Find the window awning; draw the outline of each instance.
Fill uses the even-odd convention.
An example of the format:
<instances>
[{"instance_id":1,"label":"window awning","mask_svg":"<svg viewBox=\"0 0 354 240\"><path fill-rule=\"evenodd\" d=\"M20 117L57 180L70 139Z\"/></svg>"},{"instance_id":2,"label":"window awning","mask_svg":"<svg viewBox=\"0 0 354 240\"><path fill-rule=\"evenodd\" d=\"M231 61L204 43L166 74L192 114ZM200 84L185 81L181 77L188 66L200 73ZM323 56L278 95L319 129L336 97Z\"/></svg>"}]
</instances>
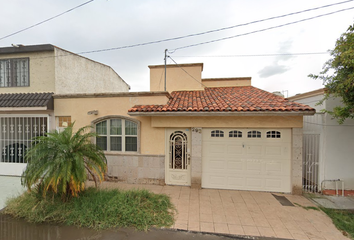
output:
<instances>
[{"instance_id":1,"label":"window awning","mask_svg":"<svg viewBox=\"0 0 354 240\"><path fill-rule=\"evenodd\" d=\"M32 110L53 110L54 108L53 93L11 93L7 94L0 94L0 111L11 111Z\"/></svg>"}]
</instances>

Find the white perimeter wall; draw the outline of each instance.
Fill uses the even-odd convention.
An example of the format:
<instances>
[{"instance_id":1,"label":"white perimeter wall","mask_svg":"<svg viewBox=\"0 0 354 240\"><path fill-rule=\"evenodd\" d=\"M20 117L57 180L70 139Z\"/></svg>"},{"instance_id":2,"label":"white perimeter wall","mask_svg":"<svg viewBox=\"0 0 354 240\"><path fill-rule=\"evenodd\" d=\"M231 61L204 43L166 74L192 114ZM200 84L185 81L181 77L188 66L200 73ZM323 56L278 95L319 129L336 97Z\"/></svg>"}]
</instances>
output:
<instances>
[{"instance_id":1,"label":"white perimeter wall","mask_svg":"<svg viewBox=\"0 0 354 240\"><path fill-rule=\"evenodd\" d=\"M345 190L354 190L354 119L348 119L341 125L328 114L324 114L320 112L324 108L331 110L336 106L340 105L341 103L339 99L327 99L324 104L316 106L317 102L322 99L322 95L299 100L295 102L306 104L316 109L317 113L313 116L304 116L304 134L320 134L320 150L319 154L320 158L320 183L324 180L331 180L340 179L345 181ZM325 182L324 187L327 189L335 189L335 183Z\"/></svg>"}]
</instances>

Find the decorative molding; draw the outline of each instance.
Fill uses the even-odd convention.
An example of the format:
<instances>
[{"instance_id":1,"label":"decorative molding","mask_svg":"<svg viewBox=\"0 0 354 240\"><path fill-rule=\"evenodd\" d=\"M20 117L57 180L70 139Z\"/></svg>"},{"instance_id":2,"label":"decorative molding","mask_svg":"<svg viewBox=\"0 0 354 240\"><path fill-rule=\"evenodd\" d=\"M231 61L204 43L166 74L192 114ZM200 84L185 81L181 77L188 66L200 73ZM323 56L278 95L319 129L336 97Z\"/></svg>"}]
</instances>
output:
<instances>
[{"instance_id":1,"label":"decorative molding","mask_svg":"<svg viewBox=\"0 0 354 240\"><path fill-rule=\"evenodd\" d=\"M173 174L172 172L171 177L173 180L185 180L186 179L186 175L177 174Z\"/></svg>"},{"instance_id":2,"label":"decorative molding","mask_svg":"<svg viewBox=\"0 0 354 240\"><path fill-rule=\"evenodd\" d=\"M202 129L201 128L193 127L191 129L192 132L201 133L202 131Z\"/></svg>"}]
</instances>

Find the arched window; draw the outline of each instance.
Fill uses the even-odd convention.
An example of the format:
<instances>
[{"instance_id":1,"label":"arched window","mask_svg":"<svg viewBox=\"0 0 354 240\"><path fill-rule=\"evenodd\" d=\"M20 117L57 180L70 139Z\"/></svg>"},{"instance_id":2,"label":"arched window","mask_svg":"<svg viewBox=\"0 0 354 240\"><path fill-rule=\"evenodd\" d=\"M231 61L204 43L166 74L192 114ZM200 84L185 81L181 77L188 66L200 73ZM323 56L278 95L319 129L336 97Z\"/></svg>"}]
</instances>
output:
<instances>
[{"instance_id":1,"label":"arched window","mask_svg":"<svg viewBox=\"0 0 354 240\"><path fill-rule=\"evenodd\" d=\"M229 132L229 137L238 138L242 138L242 132L240 131L234 130Z\"/></svg>"},{"instance_id":2,"label":"arched window","mask_svg":"<svg viewBox=\"0 0 354 240\"><path fill-rule=\"evenodd\" d=\"M99 147L105 151L131 152L138 152L138 124L134 122L124 118L111 118L96 123L95 126L98 137L96 137L96 143Z\"/></svg>"},{"instance_id":3,"label":"arched window","mask_svg":"<svg viewBox=\"0 0 354 240\"><path fill-rule=\"evenodd\" d=\"M277 131L269 131L266 133L266 137L269 138L281 138L281 132Z\"/></svg>"},{"instance_id":4,"label":"arched window","mask_svg":"<svg viewBox=\"0 0 354 240\"><path fill-rule=\"evenodd\" d=\"M220 130L215 130L211 131L211 137L224 137L224 132Z\"/></svg>"},{"instance_id":5,"label":"arched window","mask_svg":"<svg viewBox=\"0 0 354 240\"><path fill-rule=\"evenodd\" d=\"M246 137L251 138L261 138L261 132L259 131L257 131L253 130L255 131L250 131L248 132L248 136Z\"/></svg>"}]
</instances>

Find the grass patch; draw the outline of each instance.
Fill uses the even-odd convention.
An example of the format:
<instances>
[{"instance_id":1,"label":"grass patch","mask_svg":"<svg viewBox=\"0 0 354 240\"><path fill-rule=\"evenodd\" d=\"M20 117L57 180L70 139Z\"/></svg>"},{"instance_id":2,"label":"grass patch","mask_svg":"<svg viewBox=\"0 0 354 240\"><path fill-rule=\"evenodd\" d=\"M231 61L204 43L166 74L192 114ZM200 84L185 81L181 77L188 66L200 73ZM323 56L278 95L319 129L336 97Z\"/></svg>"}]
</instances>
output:
<instances>
[{"instance_id":1,"label":"grass patch","mask_svg":"<svg viewBox=\"0 0 354 240\"><path fill-rule=\"evenodd\" d=\"M311 210L309 209L318 211L321 210L317 207L311 206L303 206L297 203L294 203L294 204L307 210Z\"/></svg>"},{"instance_id":2,"label":"grass patch","mask_svg":"<svg viewBox=\"0 0 354 240\"><path fill-rule=\"evenodd\" d=\"M4 213L17 217L23 218L29 222L38 223L46 222L49 223L57 223L97 229L103 229L121 227L134 227L139 230L146 230L153 226L159 227L170 226L174 223L175 208L167 195L152 193L146 190L134 190L124 191L116 189L112 190L98 190L94 188L89 188L77 198L73 198L68 202L62 202L60 197L56 197L41 199L33 192L27 192L22 195L7 202L7 206Z\"/></svg>"},{"instance_id":3,"label":"grass patch","mask_svg":"<svg viewBox=\"0 0 354 240\"><path fill-rule=\"evenodd\" d=\"M354 239L354 211L348 210L342 210L325 208L321 207L321 210L327 214L332 220L336 227L340 230L346 233L353 239Z\"/></svg>"}]
</instances>

